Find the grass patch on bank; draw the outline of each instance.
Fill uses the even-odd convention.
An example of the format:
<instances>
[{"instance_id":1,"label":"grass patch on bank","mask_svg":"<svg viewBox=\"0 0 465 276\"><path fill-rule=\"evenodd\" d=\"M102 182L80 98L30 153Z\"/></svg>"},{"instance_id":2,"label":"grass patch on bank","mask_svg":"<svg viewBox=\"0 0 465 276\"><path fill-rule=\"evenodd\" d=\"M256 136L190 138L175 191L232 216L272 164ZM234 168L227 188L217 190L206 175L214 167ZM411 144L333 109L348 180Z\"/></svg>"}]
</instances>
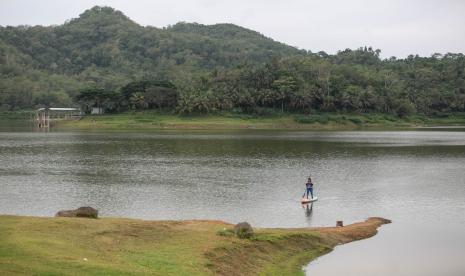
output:
<instances>
[{"instance_id":1,"label":"grass patch on bank","mask_svg":"<svg viewBox=\"0 0 465 276\"><path fill-rule=\"evenodd\" d=\"M368 114L353 114L325 113L320 114L298 115L295 118L296 122L303 124L323 124L321 125L332 124L359 127L382 126L388 127L403 126L407 126L411 125L412 121L407 118L400 118L394 115L374 113Z\"/></svg>"},{"instance_id":2,"label":"grass patch on bank","mask_svg":"<svg viewBox=\"0 0 465 276\"><path fill-rule=\"evenodd\" d=\"M296 229L255 229L255 235L249 239L239 239L228 230L232 225L218 221L150 221L108 218L98 219L72 218L49 218L6 216L0 216L0 274L5 275L27 274L58 275L119 275L123 274L142 275L303 275L301 266L319 256L328 252L337 244L370 237L376 234L376 229L388 221L377 218L342 228Z\"/></svg>"},{"instance_id":3,"label":"grass patch on bank","mask_svg":"<svg viewBox=\"0 0 465 276\"><path fill-rule=\"evenodd\" d=\"M180 115L161 113L153 111L146 111L144 112L132 112L116 114L94 115L89 115L84 117L80 120L58 122L57 127L62 128L91 129L231 129L245 129L249 128L266 129L271 129L289 125L296 125L293 116L289 115L279 116L271 116L260 117L251 115L228 113L204 115Z\"/></svg>"},{"instance_id":4,"label":"grass patch on bank","mask_svg":"<svg viewBox=\"0 0 465 276\"><path fill-rule=\"evenodd\" d=\"M403 118L394 115L375 113L362 114L336 113L301 114L273 113L263 115L226 112L215 114L179 115L153 111L142 111L140 112L130 112L114 114L94 115L88 115L79 120L55 122L55 127L66 129L94 129L117 130L144 129L297 129L320 130L386 129L407 128L422 126L447 125L465 125L465 114L461 113L444 116L428 117L421 115L416 115Z\"/></svg>"}]
</instances>

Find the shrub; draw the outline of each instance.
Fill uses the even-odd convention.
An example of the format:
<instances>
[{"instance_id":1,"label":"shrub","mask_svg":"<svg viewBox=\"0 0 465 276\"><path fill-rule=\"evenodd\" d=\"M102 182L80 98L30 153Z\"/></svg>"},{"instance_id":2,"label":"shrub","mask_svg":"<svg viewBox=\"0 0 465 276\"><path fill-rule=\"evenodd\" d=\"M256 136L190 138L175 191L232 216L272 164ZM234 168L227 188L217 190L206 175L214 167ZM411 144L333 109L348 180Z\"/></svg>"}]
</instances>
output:
<instances>
[{"instance_id":1,"label":"shrub","mask_svg":"<svg viewBox=\"0 0 465 276\"><path fill-rule=\"evenodd\" d=\"M361 119L353 117L354 118L348 118L348 120L357 125L359 125L363 123L363 121Z\"/></svg>"},{"instance_id":2,"label":"shrub","mask_svg":"<svg viewBox=\"0 0 465 276\"><path fill-rule=\"evenodd\" d=\"M415 107L410 101L406 100L402 100L396 109L396 114L401 118L402 118L406 117L415 113Z\"/></svg>"}]
</instances>

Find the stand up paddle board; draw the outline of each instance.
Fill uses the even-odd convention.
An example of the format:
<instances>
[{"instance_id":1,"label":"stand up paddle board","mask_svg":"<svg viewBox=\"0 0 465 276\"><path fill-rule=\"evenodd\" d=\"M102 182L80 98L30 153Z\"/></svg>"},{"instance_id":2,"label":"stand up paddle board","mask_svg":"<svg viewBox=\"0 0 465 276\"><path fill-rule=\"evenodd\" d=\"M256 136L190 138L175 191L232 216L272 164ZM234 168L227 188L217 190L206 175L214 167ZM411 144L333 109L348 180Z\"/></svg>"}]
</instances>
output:
<instances>
[{"instance_id":1,"label":"stand up paddle board","mask_svg":"<svg viewBox=\"0 0 465 276\"><path fill-rule=\"evenodd\" d=\"M310 198L303 198L301 199L301 203L308 203L313 202L318 200L318 197L314 196L316 197Z\"/></svg>"}]
</instances>

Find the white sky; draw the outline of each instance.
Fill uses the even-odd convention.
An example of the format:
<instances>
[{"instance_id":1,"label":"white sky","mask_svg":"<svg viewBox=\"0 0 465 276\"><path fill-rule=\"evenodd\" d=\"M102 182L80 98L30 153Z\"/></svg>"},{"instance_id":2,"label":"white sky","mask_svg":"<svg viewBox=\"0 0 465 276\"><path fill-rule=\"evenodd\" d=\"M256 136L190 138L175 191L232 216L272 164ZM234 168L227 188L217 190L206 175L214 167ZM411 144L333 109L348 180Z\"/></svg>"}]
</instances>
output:
<instances>
[{"instance_id":1,"label":"white sky","mask_svg":"<svg viewBox=\"0 0 465 276\"><path fill-rule=\"evenodd\" d=\"M120 10L138 24L162 27L182 21L207 24L222 23L232 23L255 30L278 41L315 52L322 50L331 53L348 48L357 48L365 45L381 49L383 57L405 57L410 54L418 54L422 56L428 56L436 52L443 53L450 52L465 53L465 0L305 0L215 0L59 0L0 0L0 25L51 25L62 24L65 20L76 17L85 10L97 5L105 5Z\"/></svg>"}]
</instances>

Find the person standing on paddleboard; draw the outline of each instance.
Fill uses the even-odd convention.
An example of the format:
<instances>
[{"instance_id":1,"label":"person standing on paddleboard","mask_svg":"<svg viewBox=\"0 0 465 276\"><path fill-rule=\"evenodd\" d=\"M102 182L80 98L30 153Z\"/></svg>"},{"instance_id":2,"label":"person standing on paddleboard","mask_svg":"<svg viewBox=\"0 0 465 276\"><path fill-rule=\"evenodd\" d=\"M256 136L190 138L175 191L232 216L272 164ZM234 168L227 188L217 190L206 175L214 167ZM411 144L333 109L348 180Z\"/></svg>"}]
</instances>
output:
<instances>
[{"instance_id":1,"label":"person standing on paddleboard","mask_svg":"<svg viewBox=\"0 0 465 276\"><path fill-rule=\"evenodd\" d=\"M304 197L306 193L306 198L308 199L308 196L310 192L311 198L312 200L313 198L313 185L311 177L309 177L306 184L306 192L305 194L304 192Z\"/></svg>"}]
</instances>

